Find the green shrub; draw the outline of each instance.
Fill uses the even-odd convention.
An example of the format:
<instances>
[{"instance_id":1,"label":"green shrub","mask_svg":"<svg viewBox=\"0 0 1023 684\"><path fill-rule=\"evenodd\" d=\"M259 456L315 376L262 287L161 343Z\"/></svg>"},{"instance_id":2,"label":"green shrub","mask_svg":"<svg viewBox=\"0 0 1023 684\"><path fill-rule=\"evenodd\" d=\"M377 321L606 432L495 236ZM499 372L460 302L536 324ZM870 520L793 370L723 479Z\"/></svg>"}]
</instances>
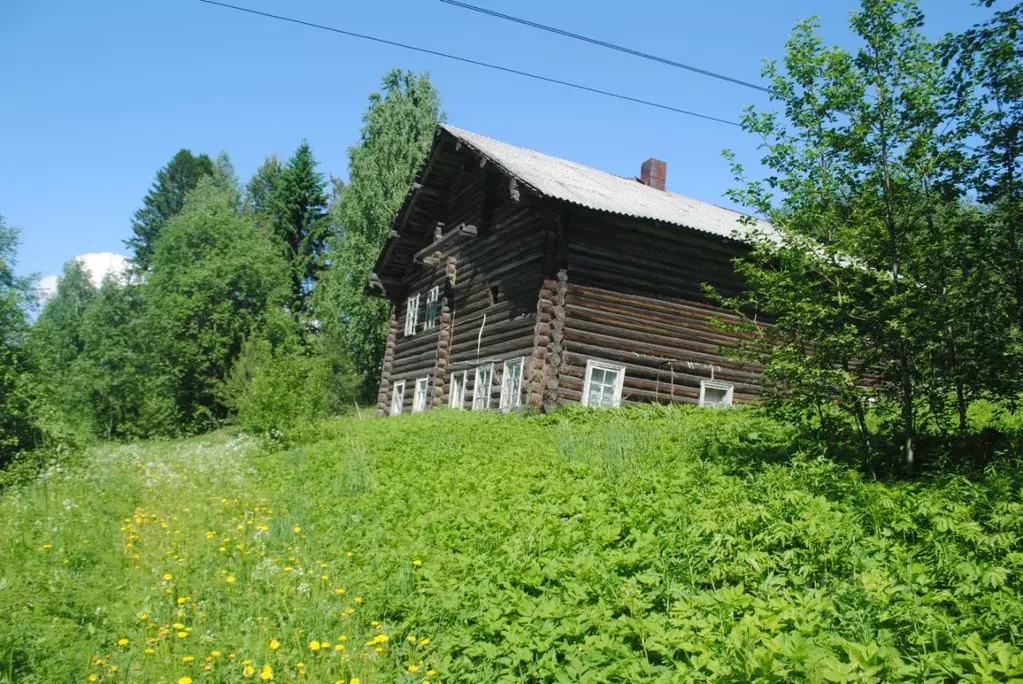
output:
<instances>
[{"instance_id":1,"label":"green shrub","mask_svg":"<svg viewBox=\"0 0 1023 684\"><path fill-rule=\"evenodd\" d=\"M263 349L261 358L245 390L237 400L239 422L245 430L253 434L264 435L279 439L285 438L286 434L301 423L325 417L328 398L328 381L330 377L330 368L323 359L291 350L282 350L271 352Z\"/></svg>"}]
</instances>

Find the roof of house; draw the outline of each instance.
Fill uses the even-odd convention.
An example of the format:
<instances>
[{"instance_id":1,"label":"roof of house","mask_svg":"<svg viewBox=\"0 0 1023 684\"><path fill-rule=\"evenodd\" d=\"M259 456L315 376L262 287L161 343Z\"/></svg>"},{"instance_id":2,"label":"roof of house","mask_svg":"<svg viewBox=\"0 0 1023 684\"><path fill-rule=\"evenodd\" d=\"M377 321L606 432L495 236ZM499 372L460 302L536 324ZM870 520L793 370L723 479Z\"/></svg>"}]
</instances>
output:
<instances>
[{"instance_id":1,"label":"roof of house","mask_svg":"<svg viewBox=\"0 0 1023 684\"><path fill-rule=\"evenodd\" d=\"M664 190L653 189L634 178L618 176L576 163L505 143L443 123L442 128L540 195L571 203L594 210L630 217L659 221L723 237L740 239L751 230L740 222L741 213ZM770 224L759 220L757 228L769 230Z\"/></svg>"}]
</instances>

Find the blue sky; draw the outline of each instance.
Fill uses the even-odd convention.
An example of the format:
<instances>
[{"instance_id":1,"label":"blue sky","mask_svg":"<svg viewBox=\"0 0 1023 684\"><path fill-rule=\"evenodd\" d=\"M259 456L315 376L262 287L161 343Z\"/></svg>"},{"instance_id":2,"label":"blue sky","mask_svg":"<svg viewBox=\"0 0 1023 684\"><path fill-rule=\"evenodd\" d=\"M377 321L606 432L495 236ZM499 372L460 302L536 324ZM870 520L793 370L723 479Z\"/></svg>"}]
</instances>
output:
<instances>
[{"instance_id":1,"label":"blue sky","mask_svg":"<svg viewBox=\"0 0 1023 684\"><path fill-rule=\"evenodd\" d=\"M757 159L753 142L736 128L449 61L184 0L106 1L8 0L0 5L0 189L0 213L22 230L19 272L55 273L67 259L85 252L125 252L122 242L130 233L130 220L158 169L181 147L213 154L226 149L243 181L271 151L286 156L306 137L326 172L347 177L346 149L356 142L367 96L392 66L431 72L451 124L622 175L638 174L641 161L654 155L668 162L668 189L719 204L732 180L720 152L731 147L748 163ZM233 0L237 4L497 63L735 120L745 104L768 104L761 93L427 0L352 1L302 0ZM572 30L748 80L758 81L761 59L779 57L784 40L797 20L819 14L827 41L850 45L847 19L853 0L696 1L546 0L474 0L476 4ZM931 35L963 27L987 15L967 0L922 0Z\"/></svg>"}]
</instances>

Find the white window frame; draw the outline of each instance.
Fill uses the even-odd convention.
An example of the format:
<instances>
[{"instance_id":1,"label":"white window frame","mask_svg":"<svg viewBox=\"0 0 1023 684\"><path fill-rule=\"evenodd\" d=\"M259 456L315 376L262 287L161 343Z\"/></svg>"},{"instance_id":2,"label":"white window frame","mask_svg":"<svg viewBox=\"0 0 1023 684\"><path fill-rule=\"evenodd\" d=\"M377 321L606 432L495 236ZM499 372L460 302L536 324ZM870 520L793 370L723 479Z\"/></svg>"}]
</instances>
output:
<instances>
[{"instance_id":1,"label":"white window frame","mask_svg":"<svg viewBox=\"0 0 1023 684\"><path fill-rule=\"evenodd\" d=\"M512 359L506 360L503 365L501 384L501 390L499 404L500 409L505 410L513 409L521 405L522 383L524 374L525 356ZM513 367L517 366L517 390L513 396L509 396L509 388L508 384L511 377L509 370L509 364L513 364Z\"/></svg>"},{"instance_id":2,"label":"white window frame","mask_svg":"<svg viewBox=\"0 0 1023 684\"><path fill-rule=\"evenodd\" d=\"M404 380L399 380L394 383L392 390L392 395L390 415L395 416L400 415L403 409L405 382Z\"/></svg>"},{"instance_id":3,"label":"white window frame","mask_svg":"<svg viewBox=\"0 0 1023 684\"><path fill-rule=\"evenodd\" d=\"M700 387L699 406L703 407L720 408L728 407L733 405L733 399L734 385L730 383L714 380L701 380ZM723 403L706 403L706 392L707 388L720 390L724 390L726 393L725 399Z\"/></svg>"},{"instance_id":4,"label":"white window frame","mask_svg":"<svg viewBox=\"0 0 1023 684\"><path fill-rule=\"evenodd\" d=\"M415 392L414 391L412 413L421 413L426 410L429 399L429 386L430 376L424 376L416 379Z\"/></svg>"},{"instance_id":5,"label":"white window frame","mask_svg":"<svg viewBox=\"0 0 1023 684\"><path fill-rule=\"evenodd\" d=\"M451 380L450 395L449 403L451 408L458 409L464 408L465 395L466 393L467 371L462 371L452 372Z\"/></svg>"},{"instance_id":6,"label":"white window frame","mask_svg":"<svg viewBox=\"0 0 1023 684\"><path fill-rule=\"evenodd\" d=\"M473 398L472 410L489 410L492 395L493 375L493 363L478 365L475 370ZM480 380L481 372L486 370L487 380L485 389L486 391L482 405L479 400L480 396Z\"/></svg>"},{"instance_id":7,"label":"white window frame","mask_svg":"<svg viewBox=\"0 0 1023 684\"><path fill-rule=\"evenodd\" d=\"M418 317L420 294L417 294L408 298L406 304L406 310L405 327L404 332L405 336L411 336L415 335L418 322Z\"/></svg>"},{"instance_id":8,"label":"white window frame","mask_svg":"<svg viewBox=\"0 0 1023 684\"><path fill-rule=\"evenodd\" d=\"M423 331L436 328L440 310L440 286L435 286L429 290L427 295L425 313L423 323Z\"/></svg>"},{"instance_id":9,"label":"white window frame","mask_svg":"<svg viewBox=\"0 0 1023 684\"><path fill-rule=\"evenodd\" d=\"M596 369L607 371L617 372L617 376L614 391L612 408L620 407L621 402L622 392L626 369L624 365L615 363L589 359L586 365L581 403L588 406L588 397L590 388L592 372Z\"/></svg>"}]
</instances>

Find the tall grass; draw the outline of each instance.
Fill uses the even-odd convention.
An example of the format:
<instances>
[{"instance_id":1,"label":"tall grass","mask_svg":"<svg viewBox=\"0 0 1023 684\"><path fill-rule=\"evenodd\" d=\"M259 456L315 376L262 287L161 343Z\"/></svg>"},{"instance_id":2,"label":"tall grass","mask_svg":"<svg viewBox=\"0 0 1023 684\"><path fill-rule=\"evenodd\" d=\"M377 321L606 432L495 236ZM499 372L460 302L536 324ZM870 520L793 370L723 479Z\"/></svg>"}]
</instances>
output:
<instances>
[{"instance_id":1,"label":"tall grass","mask_svg":"<svg viewBox=\"0 0 1023 684\"><path fill-rule=\"evenodd\" d=\"M1020 648L1023 507L1016 463L1001 461L976 478L947 475L916 482L878 482L823 458L784 426L751 412L650 408L596 413L584 409L531 417L444 411L383 421L345 419L306 432L308 441L274 452L247 438L216 434L202 439L94 449L79 468L47 472L34 483L4 491L0 502L0 681L260 681L420 682L424 681L1006 681L1023 676Z\"/></svg>"}]
</instances>

